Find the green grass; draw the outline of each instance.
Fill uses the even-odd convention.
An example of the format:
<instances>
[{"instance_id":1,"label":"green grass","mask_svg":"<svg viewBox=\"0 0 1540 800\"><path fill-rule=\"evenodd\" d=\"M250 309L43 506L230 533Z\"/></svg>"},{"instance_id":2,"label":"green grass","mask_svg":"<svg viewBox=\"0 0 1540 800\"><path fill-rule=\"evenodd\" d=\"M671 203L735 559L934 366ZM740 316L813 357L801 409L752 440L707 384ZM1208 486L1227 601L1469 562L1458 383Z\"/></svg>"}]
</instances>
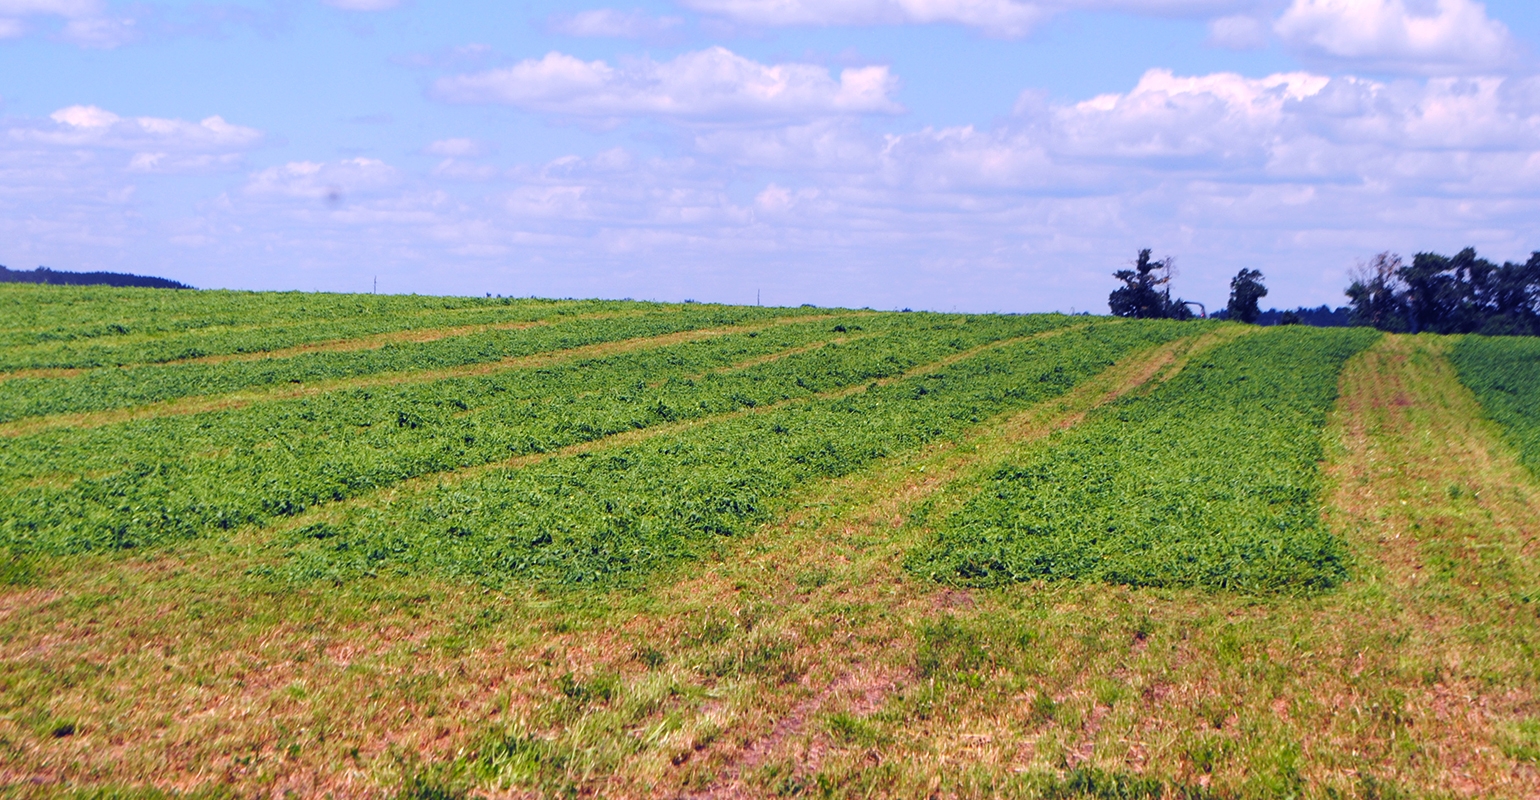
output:
<instances>
[{"instance_id":1,"label":"green grass","mask_svg":"<svg viewBox=\"0 0 1540 800\"><path fill-rule=\"evenodd\" d=\"M1471 335L1462 337L1450 349L1449 356L1458 371L1461 382L1471 389L1488 415L1499 424L1527 467L1540 476L1540 339L1532 337L1488 337Z\"/></svg>"},{"instance_id":2,"label":"green grass","mask_svg":"<svg viewBox=\"0 0 1540 800\"><path fill-rule=\"evenodd\" d=\"M627 339L658 336L697 329L745 324L779 316L765 309L744 309L662 310L597 319L554 319L548 324L520 330L491 330L426 342L390 344L382 347L340 352L305 352L278 358L218 363L149 364L128 368L102 368L67 377L16 377L0 382L0 423L43 415L115 410L194 395L216 395L257 388L338 380L390 373L404 373L456 368Z\"/></svg>"},{"instance_id":3,"label":"green grass","mask_svg":"<svg viewBox=\"0 0 1540 800\"><path fill-rule=\"evenodd\" d=\"M624 432L717 415L863 384L970 347L1061 327L1069 317L950 318L927 315L892 316L878 321L854 317L797 324L539 369L512 370L488 376L333 392L315 398L261 403L231 411L151 419L90 429L63 429L17 438L0 455L0 478L10 489L0 501L0 546L56 553L152 546L296 514L316 505L355 497L414 477L548 451ZM737 369L732 365L780 353L786 357Z\"/></svg>"},{"instance_id":4,"label":"green grass","mask_svg":"<svg viewBox=\"0 0 1540 800\"><path fill-rule=\"evenodd\" d=\"M931 374L912 377L850 396L814 400L651 439L637 445L492 472L402 498L385 507L352 510L345 520L319 523L291 532L283 543L290 564L277 571L292 578L339 580L382 572L439 574L491 581L526 578L551 587L622 583L668 564L712 552L727 537L741 535L786 509L781 500L806 483L853 474L883 459L953 435L997 415L1059 395L1135 348L1157 344L1195 330L1190 326L1160 322L1099 324L978 354Z\"/></svg>"},{"instance_id":5,"label":"green grass","mask_svg":"<svg viewBox=\"0 0 1540 800\"><path fill-rule=\"evenodd\" d=\"M147 364L204 356L256 353L324 341L403 331L595 314L677 309L684 306L622 301L438 297L433 296L234 292L220 291L174 292L159 290L0 284L0 371L46 368L85 368Z\"/></svg>"},{"instance_id":6,"label":"green grass","mask_svg":"<svg viewBox=\"0 0 1540 800\"><path fill-rule=\"evenodd\" d=\"M1335 586L1346 575L1345 550L1320 522L1320 433L1336 395L1337 375L1344 361L1374 341L1373 331L1294 328L1271 329L1218 347L1149 395L1127 397L1063 435L1049 450L1036 450L997 471L961 509L941 522L933 543L910 556L910 569L943 581L982 586L1041 579L1085 579L1142 586L1199 587L1257 592L1316 590Z\"/></svg>"}]
</instances>

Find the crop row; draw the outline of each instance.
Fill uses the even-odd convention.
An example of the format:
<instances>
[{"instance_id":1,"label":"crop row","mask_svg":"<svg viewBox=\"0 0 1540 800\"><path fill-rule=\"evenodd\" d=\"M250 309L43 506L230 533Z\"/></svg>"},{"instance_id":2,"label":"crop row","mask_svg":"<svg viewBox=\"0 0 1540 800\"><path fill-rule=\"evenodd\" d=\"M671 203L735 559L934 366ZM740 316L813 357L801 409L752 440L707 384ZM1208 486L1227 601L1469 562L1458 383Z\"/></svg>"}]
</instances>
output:
<instances>
[{"instance_id":1,"label":"crop row","mask_svg":"<svg viewBox=\"0 0 1540 800\"><path fill-rule=\"evenodd\" d=\"M1245 336L1199 357L1175 378L1146 395L1125 398L999 470L956 512L940 522L933 541L909 555L909 569L944 581L983 586L1042 579L1085 579L1145 586L1199 587L1257 592L1310 591L1335 585L1345 576L1344 548L1319 520L1321 431L1336 396L1337 376L1345 360L1375 341L1375 331L1284 327Z\"/></svg>"},{"instance_id":2,"label":"crop row","mask_svg":"<svg viewBox=\"0 0 1540 800\"><path fill-rule=\"evenodd\" d=\"M876 460L918 448L1010 411L1056 396L1133 350L1200 330L1191 324L1164 322L1098 323L988 349L927 374L918 374L841 397L819 398L719 420L624 447L481 472L461 481L442 481L399 495L386 506L356 508L276 537L275 575L293 580L342 580L387 571L440 574L493 583L523 579L551 586L625 583L674 562L712 552L725 537L744 533L786 507L792 494L812 481L846 475L867 468Z\"/></svg>"},{"instance_id":3,"label":"crop row","mask_svg":"<svg viewBox=\"0 0 1540 800\"><path fill-rule=\"evenodd\" d=\"M104 327L118 333L66 341L46 341L0 348L0 371L45 370L72 370L168 363L209 357L258 356L287 348L319 345L387 334L462 329L475 326L516 324L575 316L652 313L674 308L649 304L523 301L502 306L419 310L411 313L317 316L294 320L247 321L228 325L203 325L187 330L154 330L152 325L132 327L112 322ZM31 332L10 334L10 340L35 335Z\"/></svg>"},{"instance_id":4,"label":"crop row","mask_svg":"<svg viewBox=\"0 0 1540 800\"><path fill-rule=\"evenodd\" d=\"M18 377L0 382L0 423L35 416L119 409L189 396L219 395L258 387L346 379L378 374L446 369L607 342L774 319L779 315L770 309L712 309L704 308L597 319L567 319L525 329L487 331L428 342L395 343L368 350L305 352L282 358L218 363L185 363L94 370L70 377Z\"/></svg>"},{"instance_id":5,"label":"crop row","mask_svg":"<svg viewBox=\"0 0 1540 800\"><path fill-rule=\"evenodd\" d=\"M958 318L935 315L890 315L879 319L850 315L845 323L829 320L799 323L585 362L407 385L334 392L300 400L263 403L230 411L153 419L91 429L64 429L13 439L0 454L0 477L7 489L0 501L0 538L15 546L59 552L146 545L293 514L318 503L344 499L420 475L488 463L663 423L704 417L862 384L983 344L1060 327L1074 320L1063 316ZM851 339L765 361L765 355L833 338ZM738 369L730 366L743 361L761 361Z\"/></svg>"},{"instance_id":6,"label":"crop row","mask_svg":"<svg viewBox=\"0 0 1540 800\"><path fill-rule=\"evenodd\" d=\"M388 295L203 291L194 292L104 287L62 287L22 284L0 284L0 347L47 343L87 342L226 329L248 329L254 326L279 326L310 321L406 317L452 311L501 310L527 305L572 307L587 312L617 309L633 304L610 301L565 301Z\"/></svg>"},{"instance_id":7,"label":"crop row","mask_svg":"<svg viewBox=\"0 0 1540 800\"><path fill-rule=\"evenodd\" d=\"M1460 338L1450 350L1449 355L1462 382L1472 390L1488 415L1502 427L1507 438L1518 451L1522 461L1535 475L1540 475L1540 339L1529 337L1489 337L1469 335Z\"/></svg>"}]
</instances>

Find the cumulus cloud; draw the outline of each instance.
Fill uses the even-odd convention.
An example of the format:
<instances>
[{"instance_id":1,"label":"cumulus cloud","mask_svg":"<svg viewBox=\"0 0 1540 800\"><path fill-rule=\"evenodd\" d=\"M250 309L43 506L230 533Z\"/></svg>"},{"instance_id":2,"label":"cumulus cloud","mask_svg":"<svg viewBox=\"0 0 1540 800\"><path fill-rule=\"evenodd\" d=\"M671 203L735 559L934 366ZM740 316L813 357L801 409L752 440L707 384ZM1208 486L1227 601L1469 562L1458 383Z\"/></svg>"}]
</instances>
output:
<instances>
[{"instance_id":1,"label":"cumulus cloud","mask_svg":"<svg viewBox=\"0 0 1540 800\"><path fill-rule=\"evenodd\" d=\"M1413 85L1293 72L1254 78L1228 73L1180 77L1166 70L1150 70L1131 91L1045 108L986 132L967 126L866 138L868 173L890 183L964 190L1012 187L1024 191L1112 192L1172 180L1238 185L1373 186L1415 197L1426 194L1484 196L1540 189L1540 100L1535 80L1444 77ZM789 154L802 139L786 136L781 153L787 166L799 163ZM850 161L860 137L849 130L842 144ZM759 143L756 153L777 152Z\"/></svg>"},{"instance_id":2,"label":"cumulus cloud","mask_svg":"<svg viewBox=\"0 0 1540 800\"><path fill-rule=\"evenodd\" d=\"M1264 157L1291 102L1319 93L1331 80L1324 76L1301 73L1277 74L1254 80L1230 72L1180 78L1168 70L1149 70L1129 93L1104 95L1053 111L1052 130L1056 146L1066 154L1093 155L1105 159L1202 160L1209 164L1223 163L1231 169Z\"/></svg>"},{"instance_id":3,"label":"cumulus cloud","mask_svg":"<svg viewBox=\"0 0 1540 800\"><path fill-rule=\"evenodd\" d=\"M597 9L571 14L553 16L548 23L552 31L570 36L588 38L619 38L636 39L655 38L671 33L683 25L684 19L672 16L655 17L638 10L624 12L613 9Z\"/></svg>"},{"instance_id":4,"label":"cumulus cloud","mask_svg":"<svg viewBox=\"0 0 1540 800\"><path fill-rule=\"evenodd\" d=\"M49 116L52 125L19 125L8 130L11 140L57 146L139 150L147 148L180 151L225 151L246 149L262 140L261 131L229 123L219 116L210 116L198 122L154 117L126 118L98 107L77 105L59 109Z\"/></svg>"},{"instance_id":5,"label":"cumulus cloud","mask_svg":"<svg viewBox=\"0 0 1540 800\"><path fill-rule=\"evenodd\" d=\"M72 106L57 110L48 119L7 119L0 131L0 144L17 162L40 166L66 162L99 161L111 153L110 163L120 164L130 172L201 172L238 167L246 151L263 141L261 131L227 122L220 116L211 116L197 122L155 117L123 117L95 106Z\"/></svg>"},{"instance_id":6,"label":"cumulus cloud","mask_svg":"<svg viewBox=\"0 0 1540 800\"><path fill-rule=\"evenodd\" d=\"M903 110L891 97L897 85L886 66L853 67L842 70L837 80L826 67L808 64L763 64L737 55L719 46L683 54L665 63L642 59L613 66L603 61L588 61L556 52L506 68L440 79L434 86L435 95L448 102L501 104L569 117L606 118L645 116L683 120L728 122L855 114L894 113Z\"/></svg>"},{"instance_id":7,"label":"cumulus cloud","mask_svg":"<svg viewBox=\"0 0 1540 800\"><path fill-rule=\"evenodd\" d=\"M1516 44L1506 26L1488 16L1484 6L1474 0L1432 0L1425 9L1412 8L1403 0L1296 0L1276 21L1273 28L1284 41L1302 52L1332 59L1362 63L1372 67L1427 74L1486 71L1503 66L1514 58Z\"/></svg>"},{"instance_id":8,"label":"cumulus cloud","mask_svg":"<svg viewBox=\"0 0 1540 800\"><path fill-rule=\"evenodd\" d=\"M57 110L46 119L24 118L0 119L0 151L13 167L41 175L93 164L102 176L139 172L199 172L236 167L243 161L245 153L263 140L261 131L227 122L221 116L211 116L197 122L157 117L125 117L95 106L76 105Z\"/></svg>"},{"instance_id":9,"label":"cumulus cloud","mask_svg":"<svg viewBox=\"0 0 1540 800\"><path fill-rule=\"evenodd\" d=\"M259 171L250 176L244 188L246 194L256 196L321 199L338 204L349 195L378 191L396 184L400 175L395 168L380 160L367 158L354 158L332 162L293 162Z\"/></svg>"}]
</instances>

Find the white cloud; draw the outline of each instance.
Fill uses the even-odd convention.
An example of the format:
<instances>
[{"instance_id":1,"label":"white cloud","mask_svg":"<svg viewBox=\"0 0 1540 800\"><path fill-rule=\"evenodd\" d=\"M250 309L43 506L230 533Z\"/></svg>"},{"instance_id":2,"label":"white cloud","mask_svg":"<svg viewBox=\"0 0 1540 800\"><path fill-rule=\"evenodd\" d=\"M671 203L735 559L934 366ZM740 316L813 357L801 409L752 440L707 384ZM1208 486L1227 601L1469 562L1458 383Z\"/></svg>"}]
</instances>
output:
<instances>
[{"instance_id":1,"label":"white cloud","mask_svg":"<svg viewBox=\"0 0 1540 800\"><path fill-rule=\"evenodd\" d=\"M125 117L95 106L76 105L57 110L46 119L14 118L0 120L0 150L14 167L36 170L41 174L87 164L97 165L103 175L113 175L120 169L130 172L205 172L236 167L243 161L244 153L262 142L263 134L253 128L232 124L215 115L196 122L178 119L151 117Z\"/></svg>"},{"instance_id":2,"label":"white cloud","mask_svg":"<svg viewBox=\"0 0 1540 800\"><path fill-rule=\"evenodd\" d=\"M687 53L662 63L644 59L613 66L603 61L586 61L556 52L506 68L440 79L434 92L445 101L460 103L498 103L561 116L597 118L648 116L685 120L722 122L896 112L902 109L891 97L897 85L886 66L846 67L836 80L825 67L808 64L761 64L716 46L705 50Z\"/></svg>"},{"instance_id":3,"label":"white cloud","mask_svg":"<svg viewBox=\"0 0 1540 800\"><path fill-rule=\"evenodd\" d=\"M1386 69L1427 74L1492 70L1512 61L1516 46L1506 25L1487 16L1484 5L1473 0L1430 0L1426 9L1409 8L1405 0L1295 0L1273 26L1286 43L1306 53Z\"/></svg>"},{"instance_id":4,"label":"white cloud","mask_svg":"<svg viewBox=\"0 0 1540 800\"><path fill-rule=\"evenodd\" d=\"M1262 21L1254 17L1242 15L1234 15L1214 19L1209 24L1210 42L1218 46L1238 50L1260 49L1267 43L1267 28Z\"/></svg>"},{"instance_id":5,"label":"white cloud","mask_svg":"<svg viewBox=\"0 0 1540 800\"><path fill-rule=\"evenodd\" d=\"M397 183L400 175L395 168L377 159L354 158L333 162L323 163L307 161L293 162L259 171L250 176L243 190L246 194L254 196L273 196L293 198L322 199L339 204L353 195L379 191Z\"/></svg>"},{"instance_id":6,"label":"white cloud","mask_svg":"<svg viewBox=\"0 0 1540 800\"><path fill-rule=\"evenodd\" d=\"M1286 104L1317 94L1330 82L1328 77L1303 73L1278 74L1254 80L1228 72L1195 77L1177 77L1168 70L1149 70L1129 93L1104 95L1053 111L1053 132L1057 147L1066 154L1093 155L1105 159L1199 159L1236 168L1262 160L1285 115Z\"/></svg>"},{"instance_id":7,"label":"white cloud","mask_svg":"<svg viewBox=\"0 0 1540 800\"><path fill-rule=\"evenodd\" d=\"M460 158L481 156L490 152L491 148L487 142L469 138L449 138L432 142L424 149L428 154Z\"/></svg>"},{"instance_id":8,"label":"white cloud","mask_svg":"<svg viewBox=\"0 0 1540 800\"><path fill-rule=\"evenodd\" d=\"M638 10L624 12L613 9L595 9L568 15L553 16L548 24L553 31L570 36L589 38L625 38L634 39L655 38L677 30L684 22L683 18L673 16L655 17Z\"/></svg>"},{"instance_id":9,"label":"white cloud","mask_svg":"<svg viewBox=\"0 0 1540 800\"><path fill-rule=\"evenodd\" d=\"M45 120L15 119L0 121L0 147L14 163L44 171L57 170L65 164L103 163L118 165L129 173L189 173L219 171L240 167L246 151L263 141L261 131L229 123L219 116L210 116L198 122L154 117L123 117L95 106L71 106L57 110ZM118 167L106 167L106 174L111 174Z\"/></svg>"},{"instance_id":10,"label":"white cloud","mask_svg":"<svg viewBox=\"0 0 1540 800\"><path fill-rule=\"evenodd\" d=\"M139 150L152 153L185 152L238 151L252 147L262 140L261 131L229 123L219 116L210 116L198 122L175 119L148 117L127 118L94 106L71 106L54 112L49 119L51 123L31 122L13 124L6 133L12 142L53 147L122 150Z\"/></svg>"}]
</instances>

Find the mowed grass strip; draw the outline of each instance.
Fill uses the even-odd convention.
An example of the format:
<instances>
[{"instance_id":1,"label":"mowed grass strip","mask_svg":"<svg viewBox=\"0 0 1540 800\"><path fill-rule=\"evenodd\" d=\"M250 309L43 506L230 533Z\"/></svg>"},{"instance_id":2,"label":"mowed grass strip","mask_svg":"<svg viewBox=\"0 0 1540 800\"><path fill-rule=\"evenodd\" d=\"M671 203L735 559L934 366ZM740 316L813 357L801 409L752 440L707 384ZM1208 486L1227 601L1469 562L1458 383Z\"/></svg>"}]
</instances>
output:
<instances>
[{"instance_id":1,"label":"mowed grass strip","mask_svg":"<svg viewBox=\"0 0 1540 800\"><path fill-rule=\"evenodd\" d=\"M999 469L959 511L939 523L934 542L912 554L908 563L916 573L960 585L987 586L1041 579L1084 579L1143 586L1197 587L1255 592L1310 591L1335 587L1346 575L1345 550L1319 520L1321 431L1336 395L1337 375L1344 361L1374 341L1375 332L1285 327L1246 337L1217 348L1149 395L1128 397L1063 436L1051 449Z\"/></svg>"},{"instance_id":2,"label":"mowed grass strip","mask_svg":"<svg viewBox=\"0 0 1540 800\"><path fill-rule=\"evenodd\" d=\"M440 380L540 365L543 358L572 359L604 354L608 346L627 348L669 344L755 326L794 322L809 315L778 316L750 309L744 313L674 312L595 319L577 319L518 330L493 331L418 344L393 344L377 349L349 352L313 352L270 361L146 366L128 370L95 370L69 379L14 379L0 384L0 436L17 436L58 427L90 427L152 417L196 413L268 400L308 396L343 389Z\"/></svg>"},{"instance_id":3,"label":"mowed grass strip","mask_svg":"<svg viewBox=\"0 0 1540 800\"><path fill-rule=\"evenodd\" d=\"M786 509L784 499L802 485L861 471L879 460L948 437L987 418L1061 394L1132 349L1175 338L1194 329L1175 323L1097 324L987 349L942 368L828 399L815 399L698 426L678 434L651 437L639 444L501 469L395 496L384 505L353 509L286 533L272 544L283 560L272 571L291 580L347 580L387 571L444 575L493 583L525 579L551 588L608 585L632 581L666 565L714 552L726 538L739 535Z\"/></svg>"},{"instance_id":4,"label":"mowed grass strip","mask_svg":"<svg viewBox=\"0 0 1540 800\"><path fill-rule=\"evenodd\" d=\"M0 535L16 547L59 553L149 546L297 514L313 506L359 496L411 478L550 451L631 431L819 394L895 375L916 365L1006 337L1060 327L1069 317L989 317L975 321L941 316L892 315L878 320L853 315L710 337L632 353L480 377L344 392L193 417L174 417L90 430L62 430L20 439L0 457L0 473L8 489Z\"/></svg>"},{"instance_id":5,"label":"mowed grass strip","mask_svg":"<svg viewBox=\"0 0 1540 800\"><path fill-rule=\"evenodd\" d=\"M1459 338L1447 351L1449 359L1457 369L1461 381L1472 390L1487 414L1500 425L1524 464L1536 475L1540 475L1540 337L1490 337L1468 335Z\"/></svg>"}]
</instances>

